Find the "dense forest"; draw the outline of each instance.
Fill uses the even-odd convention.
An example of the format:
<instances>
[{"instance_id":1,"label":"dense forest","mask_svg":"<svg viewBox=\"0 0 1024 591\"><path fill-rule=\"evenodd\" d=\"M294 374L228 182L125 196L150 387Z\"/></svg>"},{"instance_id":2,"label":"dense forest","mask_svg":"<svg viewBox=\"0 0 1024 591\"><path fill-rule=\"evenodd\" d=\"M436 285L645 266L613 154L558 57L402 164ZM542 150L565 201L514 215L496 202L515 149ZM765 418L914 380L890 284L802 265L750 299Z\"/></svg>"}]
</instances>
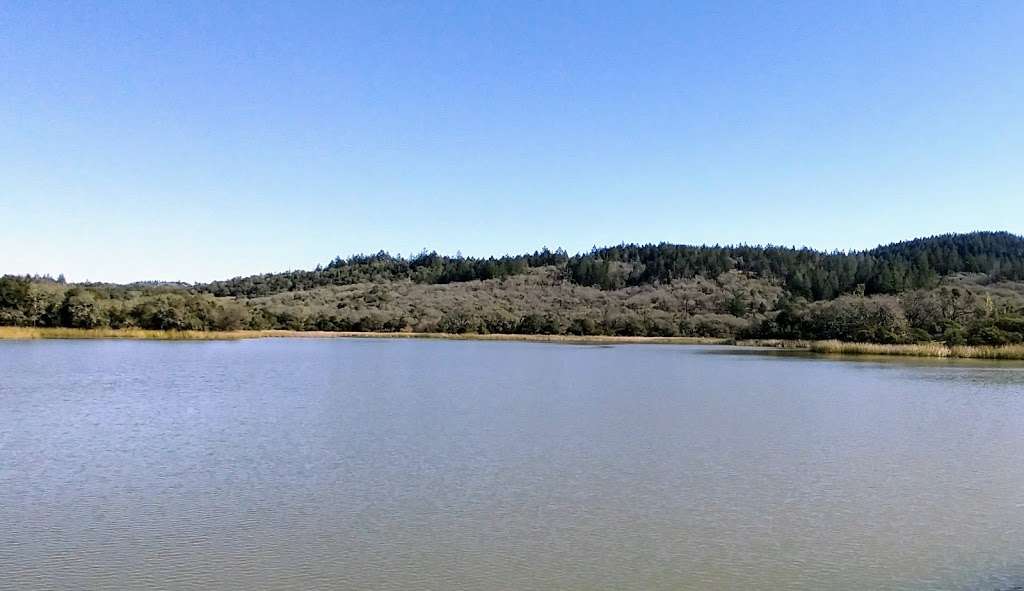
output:
<instances>
[{"instance_id":1,"label":"dense forest","mask_svg":"<svg viewBox=\"0 0 1024 591\"><path fill-rule=\"evenodd\" d=\"M3 276L0 280L0 325L216 330L251 329L606 335L697 336L740 338L831 339L893 343L941 340L950 344L1000 344L1024 341L1024 238L1004 232L979 232L918 239L855 252L828 252L772 246L619 245L572 256L560 250L497 258L447 257L430 251L408 258L384 253L337 258L312 270L257 275L204 284L139 283L127 285L64 283L63 278Z\"/></svg>"}]
</instances>

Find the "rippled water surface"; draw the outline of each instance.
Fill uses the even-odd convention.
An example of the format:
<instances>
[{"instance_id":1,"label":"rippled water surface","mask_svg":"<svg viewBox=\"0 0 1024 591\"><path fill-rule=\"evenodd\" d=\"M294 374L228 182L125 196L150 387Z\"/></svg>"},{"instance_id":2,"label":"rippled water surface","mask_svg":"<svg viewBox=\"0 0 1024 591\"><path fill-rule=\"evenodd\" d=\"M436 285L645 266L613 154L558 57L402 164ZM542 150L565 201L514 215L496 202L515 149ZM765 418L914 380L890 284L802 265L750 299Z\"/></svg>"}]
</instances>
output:
<instances>
[{"instance_id":1,"label":"rippled water surface","mask_svg":"<svg viewBox=\"0 0 1024 591\"><path fill-rule=\"evenodd\" d=\"M1024 570L1024 372L1020 365L834 361L820 358L722 354L723 349L665 346L594 347L490 342L283 339L234 342L41 341L0 343L0 589L96 589L663 590L712 589L876 590L989 589L1020 584Z\"/></svg>"}]
</instances>

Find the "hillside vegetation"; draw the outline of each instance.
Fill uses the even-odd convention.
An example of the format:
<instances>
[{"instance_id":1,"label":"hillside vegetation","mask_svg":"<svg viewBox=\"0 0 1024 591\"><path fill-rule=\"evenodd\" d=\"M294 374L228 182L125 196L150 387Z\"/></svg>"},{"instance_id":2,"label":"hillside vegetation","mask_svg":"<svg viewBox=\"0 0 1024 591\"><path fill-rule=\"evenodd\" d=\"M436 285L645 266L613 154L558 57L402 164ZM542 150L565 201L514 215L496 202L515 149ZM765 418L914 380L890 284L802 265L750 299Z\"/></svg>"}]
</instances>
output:
<instances>
[{"instance_id":1,"label":"hillside vegetation","mask_svg":"<svg viewBox=\"0 0 1024 591\"><path fill-rule=\"evenodd\" d=\"M981 232L917 239L858 252L826 252L770 246L619 245L570 256L561 250L485 259L443 256L427 252L408 258L381 253L334 260L316 269L242 277L205 284L69 284L48 278L3 276L0 280L0 325L83 328L135 328L155 330L226 330L256 329L577 335L678 336L737 338L824 339L892 344L937 341L950 345L999 345L1024 342L1024 238L1004 232Z\"/></svg>"}]
</instances>

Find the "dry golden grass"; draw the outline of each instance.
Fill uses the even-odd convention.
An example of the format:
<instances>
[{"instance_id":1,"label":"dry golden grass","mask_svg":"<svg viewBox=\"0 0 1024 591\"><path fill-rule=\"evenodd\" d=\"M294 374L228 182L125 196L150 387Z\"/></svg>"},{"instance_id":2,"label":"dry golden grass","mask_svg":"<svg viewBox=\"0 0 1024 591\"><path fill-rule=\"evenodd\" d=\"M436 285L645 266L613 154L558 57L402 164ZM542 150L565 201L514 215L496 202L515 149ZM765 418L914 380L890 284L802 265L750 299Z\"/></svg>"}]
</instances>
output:
<instances>
[{"instance_id":1,"label":"dry golden grass","mask_svg":"<svg viewBox=\"0 0 1024 591\"><path fill-rule=\"evenodd\" d=\"M89 329L26 327L0 327L0 340L67 339L128 339L151 340L232 340L252 338L411 338L465 340L491 340L587 344L641 343L676 344L721 344L723 339L692 337L624 337L602 336L474 334L419 333L409 332L339 332L268 330L258 331L243 330L235 331L170 331L135 329L111 329L107 328Z\"/></svg>"},{"instance_id":2,"label":"dry golden grass","mask_svg":"<svg viewBox=\"0 0 1024 591\"><path fill-rule=\"evenodd\" d=\"M1024 345L986 346L949 346L939 343L905 344L894 345L844 342L830 340L811 343L810 350L817 353L851 355L892 355L926 357L1016 360L1024 360Z\"/></svg>"},{"instance_id":3,"label":"dry golden grass","mask_svg":"<svg viewBox=\"0 0 1024 591\"><path fill-rule=\"evenodd\" d=\"M111 329L107 328L87 329L62 328L20 327L0 327L0 340L68 339L127 339L150 340L218 340L247 338L251 336L250 331L170 331L135 329Z\"/></svg>"},{"instance_id":4,"label":"dry golden grass","mask_svg":"<svg viewBox=\"0 0 1024 591\"><path fill-rule=\"evenodd\" d=\"M17 327L0 327L0 340L69 339L203 340L232 340L256 338L398 338L538 342L574 344L699 344L711 345L734 344L732 340L700 337L635 337L607 336L476 334L420 333L410 332L340 332L269 330L207 331L170 331L135 329L92 329ZM750 340L738 344L758 347L803 349L819 353L838 355L886 355L949 358L962 358L1012 360L1024 360L1024 345L990 346L947 346L941 343L931 343L892 345L868 343L844 342L832 340L811 342L775 340Z\"/></svg>"}]
</instances>

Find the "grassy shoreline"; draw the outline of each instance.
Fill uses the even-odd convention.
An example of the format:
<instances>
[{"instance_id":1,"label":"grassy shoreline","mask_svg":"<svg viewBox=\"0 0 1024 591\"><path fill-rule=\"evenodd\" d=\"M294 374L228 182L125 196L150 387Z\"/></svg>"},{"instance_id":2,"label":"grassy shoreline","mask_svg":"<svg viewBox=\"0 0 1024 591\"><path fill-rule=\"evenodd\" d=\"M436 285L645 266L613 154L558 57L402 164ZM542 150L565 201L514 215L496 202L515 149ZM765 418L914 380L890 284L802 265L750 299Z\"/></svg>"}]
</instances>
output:
<instances>
[{"instance_id":1,"label":"grassy shoreline","mask_svg":"<svg viewBox=\"0 0 1024 591\"><path fill-rule=\"evenodd\" d=\"M125 339L148 340L234 340L264 338L383 338L506 341L576 344L670 344L733 345L801 351L840 356L899 356L965 359L1024 360L1024 345L988 346L950 346L940 343L904 344L893 345L836 341L736 340L704 337L641 337L605 336L422 333L404 332L349 332L262 330L214 331L169 331L134 329L88 329L21 327L0 327L0 340L75 339Z\"/></svg>"},{"instance_id":2,"label":"grassy shoreline","mask_svg":"<svg viewBox=\"0 0 1024 591\"><path fill-rule=\"evenodd\" d=\"M982 346L973 346L961 345L949 346L942 343L898 344L891 345L870 343L856 343L831 340L812 342L808 348L811 352L833 355L890 355L920 357L961 359L1024 360L1024 345Z\"/></svg>"},{"instance_id":3,"label":"grassy shoreline","mask_svg":"<svg viewBox=\"0 0 1024 591\"><path fill-rule=\"evenodd\" d=\"M133 329L91 329L28 327L0 327L0 340L77 339L191 340L233 340L267 338L379 338L412 339L477 340L539 342L579 344L611 344L634 343L669 344L725 344L733 341L716 338L692 337L639 337L552 335L482 334L421 333L407 332L348 332L324 331L256 330L220 331L172 331Z\"/></svg>"},{"instance_id":4,"label":"grassy shoreline","mask_svg":"<svg viewBox=\"0 0 1024 591\"><path fill-rule=\"evenodd\" d=\"M94 329L23 327L15 327L5 326L0 328L0 340L76 339L124 339L147 340L233 340L256 337L259 331L165 331L159 330L98 328Z\"/></svg>"}]
</instances>

